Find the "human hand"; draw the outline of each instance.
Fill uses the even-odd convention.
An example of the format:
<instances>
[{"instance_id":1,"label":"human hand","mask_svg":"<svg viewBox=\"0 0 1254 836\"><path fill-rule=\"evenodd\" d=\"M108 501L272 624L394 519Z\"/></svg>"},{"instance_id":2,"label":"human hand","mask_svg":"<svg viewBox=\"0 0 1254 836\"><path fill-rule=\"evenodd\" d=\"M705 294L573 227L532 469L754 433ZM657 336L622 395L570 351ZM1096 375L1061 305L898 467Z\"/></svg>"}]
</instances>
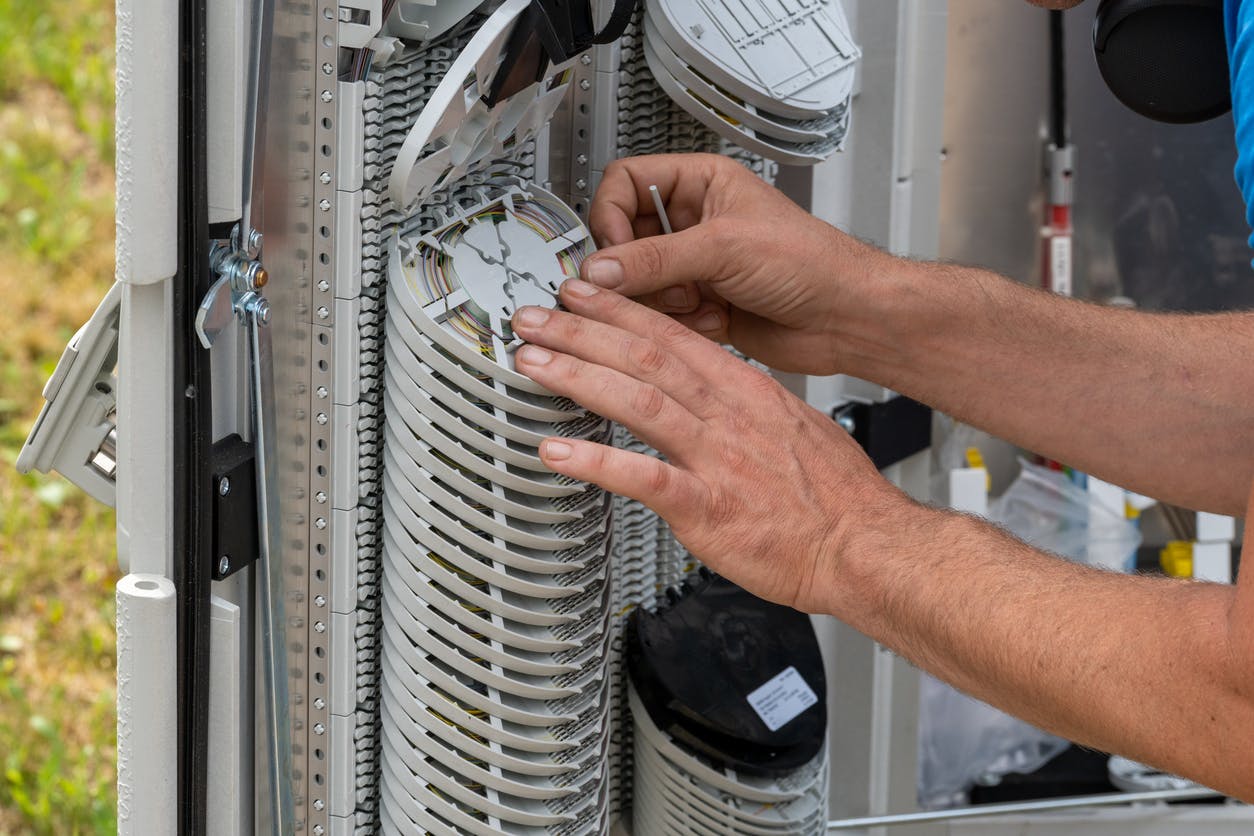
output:
<instances>
[{"instance_id":1,"label":"human hand","mask_svg":"<svg viewBox=\"0 0 1254 836\"><path fill-rule=\"evenodd\" d=\"M513 317L513 332L529 342L515 353L516 368L545 387L623 425L667 457L665 461L585 441L550 437L540 447L541 460L552 470L643 502L666 520L681 543L701 561L760 597L811 612L829 607L839 558L853 515L908 502L881 476L860 448L831 419L808 406L771 378L670 318L617 294L574 279L560 288L565 312L525 306Z\"/></svg>"},{"instance_id":2,"label":"human hand","mask_svg":"<svg viewBox=\"0 0 1254 836\"><path fill-rule=\"evenodd\" d=\"M838 335L840 314L856 307L852 297L892 258L818 220L736 162L714 154L641 156L616 162L608 166L590 211L590 225L602 250L585 261L581 275L587 281L632 297L665 313L712 340L730 345L778 370L826 375L840 371ZM664 236L648 190L657 184L675 234Z\"/></svg>"}]
</instances>

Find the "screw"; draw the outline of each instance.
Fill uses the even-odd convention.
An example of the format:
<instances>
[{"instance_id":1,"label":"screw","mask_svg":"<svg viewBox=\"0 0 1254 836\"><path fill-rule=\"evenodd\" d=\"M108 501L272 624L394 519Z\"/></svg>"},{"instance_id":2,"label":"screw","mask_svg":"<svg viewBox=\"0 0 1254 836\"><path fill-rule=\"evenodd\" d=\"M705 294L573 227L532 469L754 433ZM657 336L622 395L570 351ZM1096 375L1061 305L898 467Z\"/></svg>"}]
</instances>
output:
<instances>
[{"instance_id":1,"label":"screw","mask_svg":"<svg viewBox=\"0 0 1254 836\"><path fill-rule=\"evenodd\" d=\"M317 315L319 319L325 319L329 318L329 309L325 306L320 306L317 310Z\"/></svg>"},{"instance_id":2,"label":"screw","mask_svg":"<svg viewBox=\"0 0 1254 836\"><path fill-rule=\"evenodd\" d=\"M323 73L327 75L331 75L334 71L334 66L329 62L325 62L322 66Z\"/></svg>"},{"instance_id":3,"label":"screw","mask_svg":"<svg viewBox=\"0 0 1254 836\"><path fill-rule=\"evenodd\" d=\"M586 180L582 178L576 180L575 184L577 189L582 190L586 189L588 184Z\"/></svg>"},{"instance_id":4,"label":"screw","mask_svg":"<svg viewBox=\"0 0 1254 836\"><path fill-rule=\"evenodd\" d=\"M581 62L584 66L588 66L592 64L592 60L591 55L585 54L580 58Z\"/></svg>"},{"instance_id":5,"label":"screw","mask_svg":"<svg viewBox=\"0 0 1254 836\"><path fill-rule=\"evenodd\" d=\"M325 807L325 802L321 799L315 799L312 805L316 811L322 811Z\"/></svg>"},{"instance_id":6,"label":"screw","mask_svg":"<svg viewBox=\"0 0 1254 836\"><path fill-rule=\"evenodd\" d=\"M268 325L271 319L271 310L268 301L261 297L256 303L255 314L259 323L263 325Z\"/></svg>"},{"instance_id":7,"label":"screw","mask_svg":"<svg viewBox=\"0 0 1254 836\"><path fill-rule=\"evenodd\" d=\"M313 727L314 734L321 735L325 734L326 728L324 724L320 723L316 723Z\"/></svg>"},{"instance_id":8,"label":"screw","mask_svg":"<svg viewBox=\"0 0 1254 836\"><path fill-rule=\"evenodd\" d=\"M592 86L591 82L587 79L584 79L579 82L580 89L585 91L590 90Z\"/></svg>"},{"instance_id":9,"label":"screw","mask_svg":"<svg viewBox=\"0 0 1254 836\"><path fill-rule=\"evenodd\" d=\"M317 595L313 600L314 605L320 608L326 606L326 600L325 596Z\"/></svg>"},{"instance_id":10,"label":"screw","mask_svg":"<svg viewBox=\"0 0 1254 836\"><path fill-rule=\"evenodd\" d=\"M321 385L316 391L317 396L321 399L327 398L329 394L327 387Z\"/></svg>"},{"instance_id":11,"label":"screw","mask_svg":"<svg viewBox=\"0 0 1254 836\"><path fill-rule=\"evenodd\" d=\"M846 413L837 415L835 419L837 424L849 434L853 434L856 429L856 423L852 415Z\"/></svg>"},{"instance_id":12,"label":"screw","mask_svg":"<svg viewBox=\"0 0 1254 836\"><path fill-rule=\"evenodd\" d=\"M218 491L221 497L229 495L231 488L231 484L229 478L225 477L222 477L219 482Z\"/></svg>"},{"instance_id":13,"label":"screw","mask_svg":"<svg viewBox=\"0 0 1254 836\"><path fill-rule=\"evenodd\" d=\"M327 522L325 518L320 517L315 520L315 527L320 530L325 530L327 526Z\"/></svg>"},{"instance_id":14,"label":"screw","mask_svg":"<svg viewBox=\"0 0 1254 836\"><path fill-rule=\"evenodd\" d=\"M229 572L231 568L231 562L228 555L224 555L220 557L218 564L218 571L220 576L226 576Z\"/></svg>"},{"instance_id":15,"label":"screw","mask_svg":"<svg viewBox=\"0 0 1254 836\"><path fill-rule=\"evenodd\" d=\"M577 154L576 160L577 164L582 165L586 165L588 162L588 158L586 154Z\"/></svg>"},{"instance_id":16,"label":"screw","mask_svg":"<svg viewBox=\"0 0 1254 836\"><path fill-rule=\"evenodd\" d=\"M327 500L327 494L323 491L318 491L315 495L315 500L320 504L324 504Z\"/></svg>"},{"instance_id":17,"label":"screw","mask_svg":"<svg viewBox=\"0 0 1254 836\"><path fill-rule=\"evenodd\" d=\"M317 710L324 710L326 707L326 701L320 697L315 699L313 703L313 707Z\"/></svg>"},{"instance_id":18,"label":"screw","mask_svg":"<svg viewBox=\"0 0 1254 836\"><path fill-rule=\"evenodd\" d=\"M315 632L320 633L324 633L326 630L326 626L324 622L320 621L314 623L314 628Z\"/></svg>"},{"instance_id":19,"label":"screw","mask_svg":"<svg viewBox=\"0 0 1254 836\"><path fill-rule=\"evenodd\" d=\"M251 283L254 289L259 289L263 288L268 284L269 278L268 271L259 265L255 265L255 269L249 269L252 274L251 279Z\"/></svg>"},{"instance_id":20,"label":"screw","mask_svg":"<svg viewBox=\"0 0 1254 836\"><path fill-rule=\"evenodd\" d=\"M329 185L332 181L332 177L329 171L324 171L320 173L319 178L320 182L325 185Z\"/></svg>"},{"instance_id":21,"label":"screw","mask_svg":"<svg viewBox=\"0 0 1254 836\"><path fill-rule=\"evenodd\" d=\"M328 423L329 419L326 413L317 413L316 420L319 425L325 425Z\"/></svg>"},{"instance_id":22,"label":"screw","mask_svg":"<svg viewBox=\"0 0 1254 836\"><path fill-rule=\"evenodd\" d=\"M316 836L324 836L325 832L325 828L320 824L315 824L312 829L312 833Z\"/></svg>"},{"instance_id":23,"label":"screw","mask_svg":"<svg viewBox=\"0 0 1254 836\"><path fill-rule=\"evenodd\" d=\"M329 212L332 207L331 203L328 199L324 199L319 202L319 207L321 211L325 212Z\"/></svg>"},{"instance_id":24,"label":"screw","mask_svg":"<svg viewBox=\"0 0 1254 836\"><path fill-rule=\"evenodd\" d=\"M319 291L324 293L329 291L330 286L328 281L324 279L318 281L317 286Z\"/></svg>"},{"instance_id":25,"label":"screw","mask_svg":"<svg viewBox=\"0 0 1254 836\"><path fill-rule=\"evenodd\" d=\"M323 90L320 96L321 100L325 103L330 103L333 99L333 93L329 90Z\"/></svg>"},{"instance_id":26,"label":"screw","mask_svg":"<svg viewBox=\"0 0 1254 836\"><path fill-rule=\"evenodd\" d=\"M257 252L261 248L263 241L263 235L256 229L250 231L248 246L249 251L253 253Z\"/></svg>"}]
</instances>

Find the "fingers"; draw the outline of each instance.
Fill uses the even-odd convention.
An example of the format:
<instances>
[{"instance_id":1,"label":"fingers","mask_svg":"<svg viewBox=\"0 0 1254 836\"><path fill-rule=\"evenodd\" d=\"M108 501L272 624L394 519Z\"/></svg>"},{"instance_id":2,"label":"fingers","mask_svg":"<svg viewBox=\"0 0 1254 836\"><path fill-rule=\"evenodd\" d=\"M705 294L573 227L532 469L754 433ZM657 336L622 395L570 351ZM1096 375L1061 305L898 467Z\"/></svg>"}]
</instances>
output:
<instances>
[{"instance_id":1,"label":"fingers","mask_svg":"<svg viewBox=\"0 0 1254 836\"><path fill-rule=\"evenodd\" d=\"M725 307L712 303L703 303L689 313L677 314L673 315L673 319L710 341L720 344L730 344L729 325L729 318Z\"/></svg>"},{"instance_id":2,"label":"fingers","mask_svg":"<svg viewBox=\"0 0 1254 836\"><path fill-rule=\"evenodd\" d=\"M704 493L701 484L695 477L657 458L585 441L551 438L541 444L540 455L545 465L556 472L577 480L596 484L609 491L641 502L669 521L700 517Z\"/></svg>"},{"instance_id":3,"label":"fingers","mask_svg":"<svg viewBox=\"0 0 1254 836\"><path fill-rule=\"evenodd\" d=\"M562 304L576 317L606 324L651 341L674 355L698 376L708 381L720 382L726 379L727 365L733 361L725 352L678 323L672 318L615 293L602 292L596 287L585 282L573 280L564 283L559 291ZM585 340L572 340L567 348L562 349L581 357L592 348ZM544 326L526 334L525 338L541 342L549 339ZM571 320L558 317L551 322L565 324Z\"/></svg>"},{"instance_id":4,"label":"fingers","mask_svg":"<svg viewBox=\"0 0 1254 836\"><path fill-rule=\"evenodd\" d=\"M580 315L534 307L520 308L513 320L514 333L531 343L572 356L591 364L608 368L655 387L699 418L709 418L723 411L712 379L703 374L704 353L688 352L692 362L685 362L681 355L666 347L676 343L676 332L682 332L681 342L697 340L667 318L614 294L602 293L609 303L600 309L603 320ZM717 362L723 358L710 356Z\"/></svg>"},{"instance_id":5,"label":"fingers","mask_svg":"<svg viewBox=\"0 0 1254 836\"><path fill-rule=\"evenodd\" d=\"M515 353L515 364L519 371L556 394L567 397L590 410L625 426L651 446L680 461L700 443L702 422L656 386L631 377L621 372L535 345L524 345Z\"/></svg>"},{"instance_id":6,"label":"fingers","mask_svg":"<svg viewBox=\"0 0 1254 836\"><path fill-rule=\"evenodd\" d=\"M721 278L726 266L726 257L717 239L721 229L716 221L695 226L672 234L648 237L600 250L584 261L581 271L582 278L589 283L632 297L642 297L676 286L687 286L700 281L715 282Z\"/></svg>"},{"instance_id":7,"label":"fingers","mask_svg":"<svg viewBox=\"0 0 1254 836\"><path fill-rule=\"evenodd\" d=\"M667 214L675 228L685 228L698 222L712 175L727 162L716 155L673 154L638 157L613 162L608 166L595 196L589 215L590 225L599 245L612 246L635 240L655 227L660 232L649 190L650 185L656 185L667 207Z\"/></svg>"}]
</instances>

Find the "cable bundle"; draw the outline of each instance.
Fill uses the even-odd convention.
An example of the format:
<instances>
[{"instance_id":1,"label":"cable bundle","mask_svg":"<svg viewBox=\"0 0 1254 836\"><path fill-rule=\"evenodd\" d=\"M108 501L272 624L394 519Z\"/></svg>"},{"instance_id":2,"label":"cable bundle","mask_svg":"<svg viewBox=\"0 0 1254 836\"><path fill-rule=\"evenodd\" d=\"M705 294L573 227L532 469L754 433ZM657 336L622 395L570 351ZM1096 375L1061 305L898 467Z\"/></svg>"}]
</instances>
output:
<instances>
[{"instance_id":1,"label":"cable bundle","mask_svg":"<svg viewBox=\"0 0 1254 836\"><path fill-rule=\"evenodd\" d=\"M744 0L648 0L643 25L645 58L658 84L676 103L707 128L743 148L785 164L812 165L822 161L840 147L847 132L855 63L861 52L852 40L839 0L825 0L792 6L749 3Z\"/></svg>"},{"instance_id":2,"label":"cable bundle","mask_svg":"<svg viewBox=\"0 0 1254 836\"><path fill-rule=\"evenodd\" d=\"M553 474L540 463L537 447L549 435L608 441L609 422L549 393L513 369L510 317L519 304L554 305L560 281L575 275L592 242L577 216L553 196L535 187L519 185L488 192L472 207L457 206L435 231L398 231L390 248L385 381L382 728L382 823L388 833L601 833L608 825L606 754L609 743L608 692L610 497L599 489Z\"/></svg>"}]
</instances>

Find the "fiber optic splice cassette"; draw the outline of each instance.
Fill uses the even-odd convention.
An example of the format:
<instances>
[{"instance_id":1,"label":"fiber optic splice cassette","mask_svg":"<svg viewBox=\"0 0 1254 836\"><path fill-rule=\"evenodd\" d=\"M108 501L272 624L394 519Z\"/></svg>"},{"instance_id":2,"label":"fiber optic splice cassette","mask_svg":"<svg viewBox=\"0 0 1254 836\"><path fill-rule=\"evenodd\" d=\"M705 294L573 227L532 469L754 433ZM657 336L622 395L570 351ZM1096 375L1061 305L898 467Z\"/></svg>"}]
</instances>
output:
<instances>
[{"instance_id":1,"label":"fiber optic splice cassette","mask_svg":"<svg viewBox=\"0 0 1254 836\"><path fill-rule=\"evenodd\" d=\"M827 679L808 620L789 622L801 645L761 659L736 714L764 742L802 721L820 739L786 767L754 768L726 729L671 722L658 681L631 683L624 651L627 617L710 595L711 580L649 509L545 470L536 447L548 435L594 439L649 453L638 439L515 372L510 316L518 305L548 305L594 247L585 220L599 177L614 158L657 152L725 153L805 203L853 226L852 193L867 206L859 232L927 254L926 187L909 199L911 142L927 142L930 66L906 55L929 18L841 0L617 0L345 0L341 2L120 0L118 16L118 283L59 364L19 466L54 469L119 510L119 831L124 834L608 833L634 832L822 833L838 768L828 741ZM863 81L851 21L885 44L886 70ZM855 93L867 89L905 109L878 107L858 148ZM849 400L824 382L790 382L824 409ZM916 139L897 130L902 112L924 125Z\"/></svg>"}]
</instances>

